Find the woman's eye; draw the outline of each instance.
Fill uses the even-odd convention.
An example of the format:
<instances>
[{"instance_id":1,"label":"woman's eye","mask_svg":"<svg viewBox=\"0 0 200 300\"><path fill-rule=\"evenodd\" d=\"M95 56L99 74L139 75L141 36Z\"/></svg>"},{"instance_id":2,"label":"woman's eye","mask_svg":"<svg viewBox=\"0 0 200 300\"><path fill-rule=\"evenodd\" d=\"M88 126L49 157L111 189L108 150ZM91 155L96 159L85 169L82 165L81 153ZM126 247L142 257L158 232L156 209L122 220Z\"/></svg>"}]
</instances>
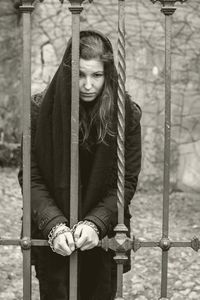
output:
<instances>
[{"instance_id":1,"label":"woman's eye","mask_svg":"<svg viewBox=\"0 0 200 300\"><path fill-rule=\"evenodd\" d=\"M99 78L97 77L102 77L104 75L101 73L98 73L94 74L94 77Z\"/></svg>"}]
</instances>

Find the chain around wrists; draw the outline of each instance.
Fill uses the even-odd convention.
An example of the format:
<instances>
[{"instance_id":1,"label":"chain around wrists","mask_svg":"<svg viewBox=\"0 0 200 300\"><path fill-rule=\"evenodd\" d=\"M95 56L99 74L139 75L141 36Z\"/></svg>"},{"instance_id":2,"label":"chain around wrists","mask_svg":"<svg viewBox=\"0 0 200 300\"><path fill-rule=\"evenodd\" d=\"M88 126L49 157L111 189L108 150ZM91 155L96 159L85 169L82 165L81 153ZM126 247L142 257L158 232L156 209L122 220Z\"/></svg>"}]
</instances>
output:
<instances>
[{"instance_id":1,"label":"chain around wrists","mask_svg":"<svg viewBox=\"0 0 200 300\"><path fill-rule=\"evenodd\" d=\"M73 235L75 231L77 227L77 226L81 225L81 224L90 226L97 234L99 237L99 231L97 227L93 222L86 220L82 221L81 221L74 225L71 230L71 231Z\"/></svg>"},{"instance_id":2,"label":"chain around wrists","mask_svg":"<svg viewBox=\"0 0 200 300\"><path fill-rule=\"evenodd\" d=\"M48 242L53 252L55 252L54 248L53 243L56 237L66 232L71 232L70 228L65 225L67 224L63 223L60 223L58 224L52 228L48 236ZM58 229L62 227L64 227L56 232L57 228Z\"/></svg>"}]
</instances>

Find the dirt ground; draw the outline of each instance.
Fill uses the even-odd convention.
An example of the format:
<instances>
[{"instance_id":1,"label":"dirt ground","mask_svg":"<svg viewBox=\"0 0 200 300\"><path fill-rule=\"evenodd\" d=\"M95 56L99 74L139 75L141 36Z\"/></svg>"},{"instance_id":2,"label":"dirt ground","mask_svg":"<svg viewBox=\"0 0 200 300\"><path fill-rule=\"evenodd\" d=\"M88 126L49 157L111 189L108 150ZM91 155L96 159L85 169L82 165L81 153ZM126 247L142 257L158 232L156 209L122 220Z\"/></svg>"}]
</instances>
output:
<instances>
[{"instance_id":1,"label":"dirt ground","mask_svg":"<svg viewBox=\"0 0 200 300\"><path fill-rule=\"evenodd\" d=\"M152 248L141 248L136 253L132 253L132 269L124 277L124 300L154 300L159 299L160 295L161 259L161 253L160 249ZM190 248L172 248L169 252L168 293L169 300L190 300L200 299L200 250L198 253ZM195 236L200 237L200 198L198 194L174 193L170 196L170 239L174 241L189 241ZM132 202L131 209L133 217L132 220L132 232L136 237L142 240L159 240L161 236L162 220L162 194L159 192L145 192L139 191ZM0 169L0 237L18 238L20 234L20 220L22 212L22 203L20 191L17 181L17 171L9 169ZM10 246L0 246L0 300L18 300L22 299L22 257L20 247ZM33 287L32 300L38 300L38 288L33 269Z\"/></svg>"}]
</instances>

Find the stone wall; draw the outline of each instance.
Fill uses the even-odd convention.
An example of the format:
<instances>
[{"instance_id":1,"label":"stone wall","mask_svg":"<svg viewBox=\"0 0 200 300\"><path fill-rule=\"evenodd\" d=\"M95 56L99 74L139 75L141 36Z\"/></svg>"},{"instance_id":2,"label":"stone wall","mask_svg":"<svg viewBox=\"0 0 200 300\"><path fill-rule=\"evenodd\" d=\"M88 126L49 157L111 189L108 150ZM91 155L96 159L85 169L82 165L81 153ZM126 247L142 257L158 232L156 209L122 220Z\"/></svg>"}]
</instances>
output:
<instances>
[{"instance_id":1,"label":"stone wall","mask_svg":"<svg viewBox=\"0 0 200 300\"><path fill-rule=\"evenodd\" d=\"M127 88L133 99L141 105L143 112L142 124L143 140L143 165L140 183L143 188L149 188L148 182L155 185L162 182L163 164L163 144L164 106L164 16L159 12L160 4L153 5L149 0L126 0L126 42L127 64ZM199 0L195 0L182 5L178 4L178 8L173 17L173 28L172 33L173 37L172 50L172 140L171 147L172 151L171 168L171 174L172 188L191 188L200 191L199 182L200 172L199 164L200 132L200 98L199 94L200 68L200 34L199 30L200 22L198 14L200 10ZM32 94L45 88L48 84L62 57L68 39L71 34L71 15L68 9L69 5L67 0L62 6L59 1L51 0L46 0L42 3L36 3L32 18ZM86 2L81 17L81 29L96 29L106 33L117 50L117 0L108 0L100 1L96 0L91 4ZM10 85L5 80L5 88L0 91L1 103L7 99L12 102L13 94L19 95L19 57L16 57L15 68L8 70ZM16 52L19 47L19 40L20 24L16 30L17 34L11 42ZM8 26L13 27L11 22L17 22L16 14ZM11 85L16 89L14 93L7 87ZM6 75L6 64L4 63L3 70ZM16 97L16 101L20 99Z\"/></svg>"}]
</instances>

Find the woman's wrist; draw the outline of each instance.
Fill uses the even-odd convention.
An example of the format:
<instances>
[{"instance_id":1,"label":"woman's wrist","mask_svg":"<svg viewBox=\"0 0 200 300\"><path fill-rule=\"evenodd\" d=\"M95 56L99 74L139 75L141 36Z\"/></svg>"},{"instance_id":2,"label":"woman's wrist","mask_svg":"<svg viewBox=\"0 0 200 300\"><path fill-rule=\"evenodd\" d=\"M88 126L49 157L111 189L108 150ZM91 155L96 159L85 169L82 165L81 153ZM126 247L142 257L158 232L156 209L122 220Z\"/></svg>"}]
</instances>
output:
<instances>
[{"instance_id":1,"label":"woman's wrist","mask_svg":"<svg viewBox=\"0 0 200 300\"><path fill-rule=\"evenodd\" d=\"M92 222L87 220L83 220L85 221L81 221L74 225L71 230L72 232L73 233L74 233L77 227L78 226L83 224L84 225L90 226L97 234L99 237L99 233L100 234L98 229L96 225Z\"/></svg>"},{"instance_id":2,"label":"woman's wrist","mask_svg":"<svg viewBox=\"0 0 200 300\"><path fill-rule=\"evenodd\" d=\"M72 227L72 229L68 228L65 223L60 223L53 227L49 233L48 236L48 242L53 252L55 252L54 247L54 241L59 235L67 232L71 232L73 235L76 229L79 225L86 225L92 228L97 234L99 237L99 231L97 227L93 222L86 220L79 222Z\"/></svg>"},{"instance_id":3,"label":"woman's wrist","mask_svg":"<svg viewBox=\"0 0 200 300\"><path fill-rule=\"evenodd\" d=\"M60 223L58 224L52 228L49 234L48 235L48 242L52 250L53 251L55 252L53 244L55 239L56 238L61 234L68 232L71 232L70 228L65 225L67 224L63 223Z\"/></svg>"}]
</instances>

